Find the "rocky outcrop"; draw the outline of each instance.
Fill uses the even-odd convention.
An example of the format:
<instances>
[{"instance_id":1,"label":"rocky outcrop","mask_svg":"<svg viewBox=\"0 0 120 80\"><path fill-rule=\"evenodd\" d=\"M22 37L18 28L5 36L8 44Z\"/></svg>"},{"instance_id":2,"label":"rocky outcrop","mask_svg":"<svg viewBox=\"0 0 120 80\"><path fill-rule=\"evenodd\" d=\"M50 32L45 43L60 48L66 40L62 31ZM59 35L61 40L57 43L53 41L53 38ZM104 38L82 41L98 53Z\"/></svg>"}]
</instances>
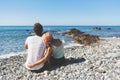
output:
<instances>
[{"instance_id":1,"label":"rocky outcrop","mask_svg":"<svg viewBox=\"0 0 120 80\"><path fill-rule=\"evenodd\" d=\"M99 27L90 28L93 30L111 30L111 28L103 28Z\"/></svg>"},{"instance_id":2,"label":"rocky outcrop","mask_svg":"<svg viewBox=\"0 0 120 80\"><path fill-rule=\"evenodd\" d=\"M91 45L89 44L95 43L99 41L99 37L95 35L91 35L87 33L83 32L82 32L79 30L74 28L72 29L71 29L63 34L66 34L70 37L77 41L78 43L86 45Z\"/></svg>"}]
</instances>

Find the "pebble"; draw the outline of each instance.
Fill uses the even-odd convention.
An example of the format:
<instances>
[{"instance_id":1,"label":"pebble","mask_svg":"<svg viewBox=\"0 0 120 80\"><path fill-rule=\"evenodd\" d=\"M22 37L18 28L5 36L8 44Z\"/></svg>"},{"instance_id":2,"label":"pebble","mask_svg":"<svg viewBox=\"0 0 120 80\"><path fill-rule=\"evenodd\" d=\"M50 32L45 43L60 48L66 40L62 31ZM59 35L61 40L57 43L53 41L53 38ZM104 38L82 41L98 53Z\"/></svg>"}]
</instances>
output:
<instances>
[{"instance_id":1,"label":"pebble","mask_svg":"<svg viewBox=\"0 0 120 80\"><path fill-rule=\"evenodd\" d=\"M0 80L120 80L120 44L117 43L120 43L120 38L102 38L102 40L98 43L93 44L90 46L77 46L66 48L65 51L66 64L55 68L56 69L48 70L43 71L45 72L37 73L33 73L29 71L25 68L23 64L25 63L26 57L24 54L13 56L9 58L1 59L0 60Z\"/></svg>"}]
</instances>

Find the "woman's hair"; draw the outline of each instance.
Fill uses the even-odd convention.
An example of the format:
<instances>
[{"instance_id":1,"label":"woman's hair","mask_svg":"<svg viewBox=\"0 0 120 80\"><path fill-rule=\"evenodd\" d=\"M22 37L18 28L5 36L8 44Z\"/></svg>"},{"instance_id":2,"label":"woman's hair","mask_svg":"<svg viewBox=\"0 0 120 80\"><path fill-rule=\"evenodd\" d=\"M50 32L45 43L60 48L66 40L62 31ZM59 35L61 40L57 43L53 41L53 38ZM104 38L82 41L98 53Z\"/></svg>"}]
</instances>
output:
<instances>
[{"instance_id":1,"label":"woman's hair","mask_svg":"<svg viewBox=\"0 0 120 80\"><path fill-rule=\"evenodd\" d=\"M43 28L41 24L39 23L35 23L34 26L34 31L36 35L41 36L42 34Z\"/></svg>"},{"instance_id":2,"label":"woman's hair","mask_svg":"<svg viewBox=\"0 0 120 80\"><path fill-rule=\"evenodd\" d=\"M58 46L60 46L62 43L63 42L59 39L52 39L51 41L51 45Z\"/></svg>"}]
</instances>

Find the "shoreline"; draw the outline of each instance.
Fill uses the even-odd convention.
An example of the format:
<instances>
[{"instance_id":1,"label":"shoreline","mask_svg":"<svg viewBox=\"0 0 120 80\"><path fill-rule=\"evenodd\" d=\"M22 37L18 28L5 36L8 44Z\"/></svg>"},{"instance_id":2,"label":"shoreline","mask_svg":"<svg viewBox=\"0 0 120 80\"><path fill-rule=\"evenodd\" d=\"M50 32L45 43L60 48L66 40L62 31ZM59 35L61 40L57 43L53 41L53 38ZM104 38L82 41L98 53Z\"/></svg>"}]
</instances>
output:
<instances>
[{"instance_id":1,"label":"shoreline","mask_svg":"<svg viewBox=\"0 0 120 80\"><path fill-rule=\"evenodd\" d=\"M23 54L25 54L25 51L20 51L22 52L12 52L8 54L2 54L0 55L0 59L5 58L10 58L11 56L15 56ZM77 47L84 46L83 44L78 44L73 42L73 43L68 44L64 46L65 50L67 48L74 47L79 46ZM113 40L116 39L120 39L120 37L100 37L101 41L103 39ZM94 44L95 44L95 43L94 42ZM17 53L17 54L16 55L16 53Z\"/></svg>"},{"instance_id":2,"label":"shoreline","mask_svg":"<svg viewBox=\"0 0 120 80\"><path fill-rule=\"evenodd\" d=\"M39 73L33 73L27 70L24 66L25 60L26 62L26 57L24 54L15 56L11 56L10 58L0 59L0 66L1 64L0 71L0 80L14 80L12 79L20 80L24 80L28 79L35 80L72 80L120 80L120 42L120 38L100 38L100 41L89 46L75 46L67 48L65 48L65 55L66 61L64 65L51 67L43 72Z\"/></svg>"},{"instance_id":3,"label":"shoreline","mask_svg":"<svg viewBox=\"0 0 120 80\"><path fill-rule=\"evenodd\" d=\"M13 52L8 54L4 54L0 55L0 59L2 59L9 58L13 56L17 56L23 54L25 54L25 50L23 53L23 51L21 52L17 52L17 55L14 51L14 54Z\"/></svg>"}]
</instances>

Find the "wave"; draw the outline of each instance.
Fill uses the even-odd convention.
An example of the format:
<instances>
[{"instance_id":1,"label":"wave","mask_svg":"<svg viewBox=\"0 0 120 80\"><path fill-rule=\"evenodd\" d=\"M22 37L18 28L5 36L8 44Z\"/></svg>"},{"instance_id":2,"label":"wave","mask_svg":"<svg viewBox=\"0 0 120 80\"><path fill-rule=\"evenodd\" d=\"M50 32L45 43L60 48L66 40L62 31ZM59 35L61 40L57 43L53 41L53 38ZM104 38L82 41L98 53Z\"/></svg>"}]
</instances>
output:
<instances>
[{"instance_id":1,"label":"wave","mask_svg":"<svg viewBox=\"0 0 120 80\"><path fill-rule=\"evenodd\" d=\"M72 43L68 43L70 44L64 45L65 50L67 48L78 46L77 47L81 46L85 46L82 44Z\"/></svg>"},{"instance_id":2,"label":"wave","mask_svg":"<svg viewBox=\"0 0 120 80\"><path fill-rule=\"evenodd\" d=\"M16 56L21 54L25 54L25 51L21 51L23 52L13 52L6 54L4 54L0 55L0 59L6 58L10 58L12 56ZM73 42L69 43L63 43L64 45L64 49L76 46L84 46L82 44L78 44Z\"/></svg>"},{"instance_id":3,"label":"wave","mask_svg":"<svg viewBox=\"0 0 120 80\"><path fill-rule=\"evenodd\" d=\"M12 56L16 56L21 54L25 54L25 52L20 52L14 53L16 52L12 52L8 54L4 54L0 55L0 59L6 58L10 58Z\"/></svg>"}]
</instances>

